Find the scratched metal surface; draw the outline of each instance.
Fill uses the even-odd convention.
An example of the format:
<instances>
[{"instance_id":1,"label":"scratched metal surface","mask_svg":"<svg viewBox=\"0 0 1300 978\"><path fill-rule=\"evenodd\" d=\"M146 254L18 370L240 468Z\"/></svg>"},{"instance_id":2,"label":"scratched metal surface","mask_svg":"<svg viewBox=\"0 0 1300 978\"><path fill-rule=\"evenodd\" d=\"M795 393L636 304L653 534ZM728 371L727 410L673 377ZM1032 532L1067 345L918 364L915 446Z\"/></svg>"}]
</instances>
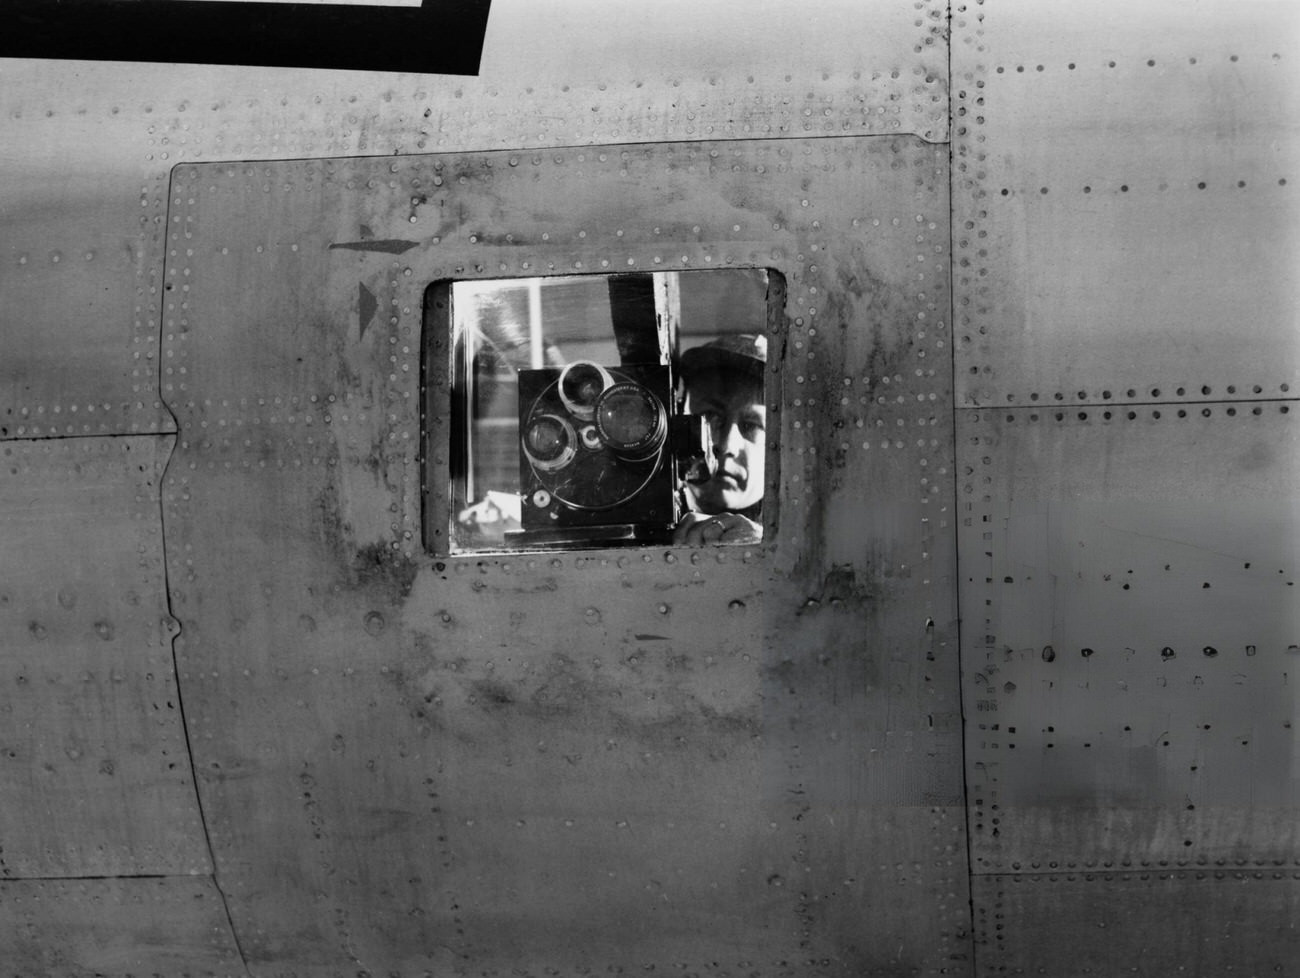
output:
<instances>
[{"instance_id":1,"label":"scratched metal surface","mask_svg":"<svg viewBox=\"0 0 1300 978\"><path fill-rule=\"evenodd\" d=\"M198 774L220 880L254 972L357 970L454 974L716 969L765 975L966 973L969 954L952 575L950 377L947 366L947 149L905 138L620 146L422 157L180 167L172 191L173 250L166 277L184 306L164 327L164 394L181 428L165 491L173 607L183 626L177 650ZM439 557L421 549L420 310L425 286L440 278L731 266L769 266L787 277L789 322L778 367L784 384L769 437L779 438L780 515L775 541L761 547ZM446 427L438 414L430 451L444 471Z\"/></svg>"},{"instance_id":2,"label":"scratched metal surface","mask_svg":"<svg viewBox=\"0 0 1300 978\"><path fill-rule=\"evenodd\" d=\"M1300 245L1300 6L1272 0L1225 0L1192 4L1172 0L1046 5L1017 0L955 5L953 51L959 405L1278 398L1300 389L1300 315L1295 272Z\"/></svg>"},{"instance_id":3,"label":"scratched metal surface","mask_svg":"<svg viewBox=\"0 0 1300 978\"><path fill-rule=\"evenodd\" d=\"M499 0L493 3L481 72L475 77L223 67L0 60L0 140L5 179L0 182L0 208L6 231L0 259L0 324L7 350L0 364L0 438L169 431L172 425L149 382L156 377L166 182L176 162L395 154L709 138L803 138L827 135L916 133L943 140L947 122L945 4L934 2L865 6L848 0L826 0L812 5L671 2L643 5L571 0L559 5Z\"/></svg>"},{"instance_id":4,"label":"scratched metal surface","mask_svg":"<svg viewBox=\"0 0 1300 978\"><path fill-rule=\"evenodd\" d=\"M208 873L210 868L179 711L171 650L173 627L166 605L159 484L171 441L168 437L14 440L0 448L0 510L5 514L0 552L0 685L5 691L0 710L0 874L6 878Z\"/></svg>"},{"instance_id":5,"label":"scratched metal surface","mask_svg":"<svg viewBox=\"0 0 1300 978\"><path fill-rule=\"evenodd\" d=\"M247 974L232 936L220 896L210 878L171 876L167 877L64 880L0 880L0 957L6 974L21 976L90 975L119 978L135 975L188 975L192 978L231 978Z\"/></svg>"},{"instance_id":6,"label":"scratched metal surface","mask_svg":"<svg viewBox=\"0 0 1300 978\"><path fill-rule=\"evenodd\" d=\"M1300 954L1300 935L1294 925L1300 906L1300 873L1290 870L1159 870L1130 873L1087 872L975 877L976 929L982 971L989 974L1018 974L1064 978L1185 975L1191 978L1217 978L1228 975L1256 978L1292 974Z\"/></svg>"}]
</instances>

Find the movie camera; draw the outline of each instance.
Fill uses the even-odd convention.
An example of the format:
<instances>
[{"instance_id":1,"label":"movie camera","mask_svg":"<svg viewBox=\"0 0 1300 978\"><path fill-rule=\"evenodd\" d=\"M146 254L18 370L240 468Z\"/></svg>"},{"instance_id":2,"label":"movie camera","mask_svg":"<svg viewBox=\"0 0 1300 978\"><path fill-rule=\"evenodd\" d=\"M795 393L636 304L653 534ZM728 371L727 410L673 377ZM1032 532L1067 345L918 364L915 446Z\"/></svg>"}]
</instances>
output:
<instances>
[{"instance_id":1,"label":"movie camera","mask_svg":"<svg viewBox=\"0 0 1300 978\"><path fill-rule=\"evenodd\" d=\"M708 480L715 462L708 427L703 417L684 413L670 364L604 366L589 360L579 360L560 368L525 369L518 372L520 482L522 497L522 530L516 543L566 542L666 541L685 512L683 485Z\"/></svg>"}]
</instances>

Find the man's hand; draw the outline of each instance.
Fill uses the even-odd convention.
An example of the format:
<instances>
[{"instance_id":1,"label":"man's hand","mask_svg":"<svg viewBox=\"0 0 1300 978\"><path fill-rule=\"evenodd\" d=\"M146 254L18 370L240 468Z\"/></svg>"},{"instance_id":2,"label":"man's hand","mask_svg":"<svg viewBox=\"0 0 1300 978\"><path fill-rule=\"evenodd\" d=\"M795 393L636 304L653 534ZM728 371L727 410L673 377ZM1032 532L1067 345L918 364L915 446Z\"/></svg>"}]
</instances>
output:
<instances>
[{"instance_id":1,"label":"man's hand","mask_svg":"<svg viewBox=\"0 0 1300 978\"><path fill-rule=\"evenodd\" d=\"M726 512L711 515L695 512L686 514L675 529L672 541L673 545L700 546L712 544L740 544L759 543L762 538L762 525L736 513Z\"/></svg>"}]
</instances>

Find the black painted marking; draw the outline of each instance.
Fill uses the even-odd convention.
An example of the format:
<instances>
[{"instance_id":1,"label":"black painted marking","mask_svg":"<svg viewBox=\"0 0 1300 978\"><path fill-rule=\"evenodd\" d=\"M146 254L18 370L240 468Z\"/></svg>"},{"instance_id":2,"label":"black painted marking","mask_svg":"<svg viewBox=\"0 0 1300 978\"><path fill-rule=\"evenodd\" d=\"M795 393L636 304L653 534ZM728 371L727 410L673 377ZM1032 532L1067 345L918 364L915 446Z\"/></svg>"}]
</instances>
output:
<instances>
[{"instance_id":1,"label":"black painted marking","mask_svg":"<svg viewBox=\"0 0 1300 978\"><path fill-rule=\"evenodd\" d=\"M474 75L478 72L491 0L424 0L420 7L405 7L198 0L6 0L4 26L0 33L0 57L165 63L185 63Z\"/></svg>"},{"instance_id":2,"label":"black painted marking","mask_svg":"<svg viewBox=\"0 0 1300 978\"><path fill-rule=\"evenodd\" d=\"M419 242L402 239L364 239L356 242L336 242L329 245L329 250L348 250L400 254L418 246Z\"/></svg>"},{"instance_id":3,"label":"black painted marking","mask_svg":"<svg viewBox=\"0 0 1300 978\"><path fill-rule=\"evenodd\" d=\"M364 283L359 283L358 307L359 325L359 335L363 338L366 331L378 310L378 301L375 295Z\"/></svg>"}]
</instances>

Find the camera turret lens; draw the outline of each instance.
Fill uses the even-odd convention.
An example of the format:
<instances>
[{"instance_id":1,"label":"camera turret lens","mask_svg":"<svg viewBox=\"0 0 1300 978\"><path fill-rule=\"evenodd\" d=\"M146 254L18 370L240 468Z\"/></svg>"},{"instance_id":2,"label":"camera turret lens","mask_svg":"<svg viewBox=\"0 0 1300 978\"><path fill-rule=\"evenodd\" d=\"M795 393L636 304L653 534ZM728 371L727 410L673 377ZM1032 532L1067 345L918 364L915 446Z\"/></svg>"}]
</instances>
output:
<instances>
[{"instance_id":1,"label":"camera turret lens","mask_svg":"<svg viewBox=\"0 0 1300 978\"><path fill-rule=\"evenodd\" d=\"M648 390L639 384L631 382L619 382L608 388L600 396L595 406L595 420L598 433L606 445L618 456L633 461L648 458L658 451L664 442L667 428L667 416L661 402Z\"/></svg>"},{"instance_id":2,"label":"camera turret lens","mask_svg":"<svg viewBox=\"0 0 1300 978\"><path fill-rule=\"evenodd\" d=\"M544 471L553 471L569 464L576 454L576 434L567 420L552 414L544 414L536 417L529 422L523 437L525 453L537 468Z\"/></svg>"},{"instance_id":3,"label":"camera turret lens","mask_svg":"<svg viewBox=\"0 0 1300 978\"><path fill-rule=\"evenodd\" d=\"M613 379L607 370L599 365L589 361L575 361L563 370L559 379L559 391L561 400L567 410L580 419L586 421L592 420L596 403L602 392L613 383Z\"/></svg>"}]
</instances>

